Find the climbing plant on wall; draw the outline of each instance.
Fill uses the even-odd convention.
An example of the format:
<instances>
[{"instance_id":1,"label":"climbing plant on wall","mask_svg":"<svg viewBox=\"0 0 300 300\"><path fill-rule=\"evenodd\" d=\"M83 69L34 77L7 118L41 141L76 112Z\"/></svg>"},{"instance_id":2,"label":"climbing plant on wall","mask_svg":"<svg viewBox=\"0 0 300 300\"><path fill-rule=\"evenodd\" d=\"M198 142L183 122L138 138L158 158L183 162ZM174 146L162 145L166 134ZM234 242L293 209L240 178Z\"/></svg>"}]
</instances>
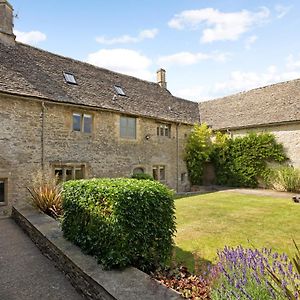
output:
<instances>
[{"instance_id":1,"label":"climbing plant on wall","mask_svg":"<svg viewBox=\"0 0 300 300\"><path fill-rule=\"evenodd\" d=\"M211 139L212 131L205 123L200 125L194 125L194 127L188 138L186 149L185 161L186 161L189 177L192 184L196 185L202 183L203 170L203 166L205 162L209 161L213 150L213 147Z\"/></svg>"},{"instance_id":2,"label":"climbing plant on wall","mask_svg":"<svg viewBox=\"0 0 300 300\"><path fill-rule=\"evenodd\" d=\"M250 134L232 139L221 134L217 134L213 152L211 156L216 171L217 183L221 185L235 186L254 187L258 186L258 179L264 176L268 170L267 166L267 162L276 162L280 163L286 160L287 158L284 151L283 145L277 142L275 136L270 133L262 133L258 134L254 133L250 133Z\"/></svg>"},{"instance_id":3,"label":"climbing plant on wall","mask_svg":"<svg viewBox=\"0 0 300 300\"><path fill-rule=\"evenodd\" d=\"M263 176L268 172L267 163L272 161L280 163L285 161L287 158L284 151L283 145L277 142L275 136L270 133L251 133L244 136L233 138L226 134L217 133L212 138L212 130L205 124L195 126L188 139L186 149L186 161L190 180L192 184L202 184L203 168L205 162L211 162L215 165L217 183L221 185L233 186L254 187L258 186L258 179Z\"/></svg>"}]
</instances>

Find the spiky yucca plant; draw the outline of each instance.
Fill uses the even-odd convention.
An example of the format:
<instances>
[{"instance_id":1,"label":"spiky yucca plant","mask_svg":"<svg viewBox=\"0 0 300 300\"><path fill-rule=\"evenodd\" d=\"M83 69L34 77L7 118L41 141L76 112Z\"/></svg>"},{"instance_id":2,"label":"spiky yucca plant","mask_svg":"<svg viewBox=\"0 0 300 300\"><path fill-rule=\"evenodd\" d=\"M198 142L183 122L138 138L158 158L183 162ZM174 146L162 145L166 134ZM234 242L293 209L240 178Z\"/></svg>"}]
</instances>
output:
<instances>
[{"instance_id":1,"label":"spiky yucca plant","mask_svg":"<svg viewBox=\"0 0 300 300\"><path fill-rule=\"evenodd\" d=\"M42 171L38 171L32 178L32 185L27 188L31 196L31 201L34 207L35 207L52 217L57 218L62 215L62 209L61 188L58 182L58 177L52 174L51 170L48 170L43 173Z\"/></svg>"}]
</instances>

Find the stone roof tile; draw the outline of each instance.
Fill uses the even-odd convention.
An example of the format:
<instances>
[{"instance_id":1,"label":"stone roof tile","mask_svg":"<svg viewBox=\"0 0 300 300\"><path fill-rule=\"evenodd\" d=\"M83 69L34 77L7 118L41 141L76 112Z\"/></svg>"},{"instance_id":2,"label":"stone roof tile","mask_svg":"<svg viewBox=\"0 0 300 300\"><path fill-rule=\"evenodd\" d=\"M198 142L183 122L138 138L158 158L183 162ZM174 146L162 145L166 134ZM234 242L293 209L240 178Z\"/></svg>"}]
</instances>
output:
<instances>
[{"instance_id":1,"label":"stone roof tile","mask_svg":"<svg viewBox=\"0 0 300 300\"><path fill-rule=\"evenodd\" d=\"M162 88L156 83L146 81L114 72L72 59L50 53L24 44L18 43L13 47L7 47L0 43L0 91L4 92L37 97L59 102L84 105L117 111L123 113L143 116L166 120L191 124L199 121L199 115L198 104L193 102L175 97L167 90ZM69 72L74 74L78 85L67 84L64 79L63 72ZM118 85L122 86L127 96L117 96L113 85Z\"/></svg>"},{"instance_id":2,"label":"stone roof tile","mask_svg":"<svg viewBox=\"0 0 300 300\"><path fill-rule=\"evenodd\" d=\"M288 81L255 89L218 99L199 103L200 114L201 122L205 122L213 127L213 129L224 129L248 127L254 127L262 125L299 121L300 119L300 79Z\"/></svg>"}]
</instances>

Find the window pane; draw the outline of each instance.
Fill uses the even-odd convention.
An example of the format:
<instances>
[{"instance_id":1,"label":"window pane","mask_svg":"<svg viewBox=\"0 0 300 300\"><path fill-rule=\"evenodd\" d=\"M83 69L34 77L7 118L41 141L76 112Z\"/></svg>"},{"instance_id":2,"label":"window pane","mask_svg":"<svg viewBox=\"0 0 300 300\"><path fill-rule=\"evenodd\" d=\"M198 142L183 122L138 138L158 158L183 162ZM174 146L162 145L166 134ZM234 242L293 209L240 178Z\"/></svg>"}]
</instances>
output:
<instances>
[{"instance_id":1,"label":"window pane","mask_svg":"<svg viewBox=\"0 0 300 300\"><path fill-rule=\"evenodd\" d=\"M72 173L73 173L71 168L67 169L66 170L66 181L74 179L73 178Z\"/></svg>"},{"instance_id":2,"label":"window pane","mask_svg":"<svg viewBox=\"0 0 300 300\"><path fill-rule=\"evenodd\" d=\"M56 169L55 170L55 176L59 177L58 178L58 182L59 180L61 182L63 179L63 170L58 168Z\"/></svg>"},{"instance_id":3,"label":"window pane","mask_svg":"<svg viewBox=\"0 0 300 300\"><path fill-rule=\"evenodd\" d=\"M135 139L136 137L135 132L135 128L133 128L129 127L127 131L127 136L128 138L132 138Z\"/></svg>"},{"instance_id":4,"label":"window pane","mask_svg":"<svg viewBox=\"0 0 300 300\"><path fill-rule=\"evenodd\" d=\"M120 127L120 136L122 137L126 137L127 135L126 127Z\"/></svg>"},{"instance_id":5,"label":"window pane","mask_svg":"<svg viewBox=\"0 0 300 300\"><path fill-rule=\"evenodd\" d=\"M83 179L84 178L83 173L83 169L81 168L76 168L75 171L75 179Z\"/></svg>"},{"instance_id":6,"label":"window pane","mask_svg":"<svg viewBox=\"0 0 300 300\"><path fill-rule=\"evenodd\" d=\"M121 116L120 119L120 136L122 137L135 139L136 137L136 119L134 118Z\"/></svg>"},{"instance_id":7,"label":"window pane","mask_svg":"<svg viewBox=\"0 0 300 300\"><path fill-rule=\"evenodd\" d=\"M160 136L163 136L164 134L164 129L162 125L160 127Z\"/></svg>"},{"instance_id":8,"label":"window pane","mask_svg":"<svg viewBox=\"0 0 300 300\"><path fill-rule=\"evenodd\" d=\"M169 137L169 126L165 126L165 136L168 137Z\"/></svg>"},{"instance_id":9,"label":"window pane","mask_svg":"<svg viewBox=\"0 0 300 300\"><path fill-rule=\"evenodd\" d=\"M158 180L158 168L154 167L156 168L153 168L153 176L154 180Z\"/></svg>"},{"instance_id":10,"label":"window pane","mask_svg":"<svg viewBox=\"0 0 300 300\"><path fill-rule=\"evenodd\" d=\"M64 73L64 76L67 83L69 83L76 84L76 80L73 74L68 73Z\"/></svg>"},{"instance_id":11,"label":"window pane","mask_svg":"<svg viewBox=\"0 0 300 300\"><path fill-rule=\"evenodd\" d=\"M127 118L126 117L122 117L121 115L120 120L120 127L124 127L123 128L127 127Z\"/></svg>"},{"instance_id":12,"label":"window pane","mask_svg":"<svg viewBox=\"0 0 300 300\"><path fill-rule=\"evenodd\" d=\"M164 167L160 167L159 169L160 173L159 171L160 175L160 180L163 181L165 180L165 168Z\"/></svg>"},{"instance_id":13,"label":"window pane","mask_svg":"<svg viewBox=\"0 0 300 300\"><path fill-rule=\"evenodd\" d=\"M133 128L135 128L135 119L133 118L127 118L128 123L128 127Z\"/></svg>"},{"instance_id":14,"label":"window pane","mask_svg":"<svg viewBox=\"0 0 300 300\"><path fill-rule=\"evenodd\" d=\"M73 114L73 130L76 131L81 131L81 115L79 114Z\"/></svg>"},{"instance_id":15,"label":"window pane","mask_svg":"<svg viewBox=\"0 0 300 300\"><path fill-rule=\"evenodd\" d=\"M157 130L157 136L161 135L160 134L160 127L158 125Z\"/></svg>"},{"instance_id":16,"label":"window pane","mask_svg":"<svg viewBox=\"0 0 300 300\"><path fill-rule=\"evenodd\" d=\"M83 126L83 131L86 133L91 133L92 129L92 116L90 115L85 114L83 118L84 125Z\"/></svg>"},{"instance_id":17,"label":"window pane","mask_svg":"<svg viewBox=\"0 0 300 300\"><path fill-rule=\"evenodd\" d=\"M4 181L0 181L0 203L4 203L5 201L5 183Z\"/></svg>"}]
</instances>

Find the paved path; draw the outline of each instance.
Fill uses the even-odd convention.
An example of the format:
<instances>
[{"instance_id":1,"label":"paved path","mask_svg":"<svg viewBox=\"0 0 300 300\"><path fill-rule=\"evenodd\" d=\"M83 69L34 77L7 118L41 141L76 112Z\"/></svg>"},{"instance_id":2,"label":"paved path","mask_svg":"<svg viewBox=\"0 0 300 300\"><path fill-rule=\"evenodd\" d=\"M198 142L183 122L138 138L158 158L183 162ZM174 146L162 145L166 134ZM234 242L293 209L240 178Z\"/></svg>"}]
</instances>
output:
<instances>
[{"instance_id":1,"label":"paved path","mask_svg":"<svg viewBox=\"0 0 300 300\"><path fill-rule=\"evenodd\" d=\"M59 270L55 268L51 261L44 257L36 246L29 238L15 223L11 218L2 219L0 221L0 299L5 300L83 300L84 298L78 294L69 282Z\"/></svg>"},{"instance_id":2,"label":"paved path","mask_svg":"<svg viewBox=\"0 0 300 300\"><path fill-rule=\"evenodd\" d=\"M233 189L226 189L222 191L225 192L234 192L244 194L254 195L261 196L268 196L278 198L283 198L292 199L293 196L297 195L297 193L281 192L276 191L272 190L262 189L251 189L239 188L235 188Z\"/></svg>"}]
</instances>

